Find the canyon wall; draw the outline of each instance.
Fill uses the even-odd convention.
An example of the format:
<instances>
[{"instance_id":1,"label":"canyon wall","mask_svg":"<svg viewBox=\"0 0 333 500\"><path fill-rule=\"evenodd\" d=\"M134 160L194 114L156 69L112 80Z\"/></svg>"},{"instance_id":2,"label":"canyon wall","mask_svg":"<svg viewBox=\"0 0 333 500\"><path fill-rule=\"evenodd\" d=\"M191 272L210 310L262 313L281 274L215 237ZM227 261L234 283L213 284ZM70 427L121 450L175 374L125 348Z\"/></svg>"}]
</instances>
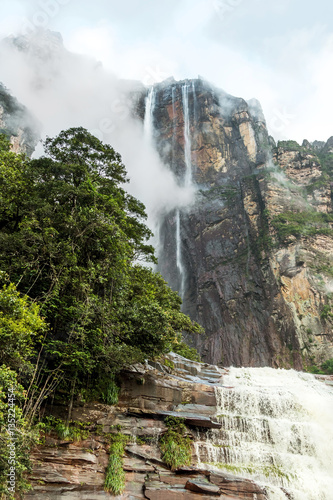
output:
<instances>
[{"instance_id":1,"label":"canyon wall","mask_svg":"<svg viewBox=\"0 0 333 500\"><path fill-rule=\"evenodd\" d=\"M290 367L301 369L333 357L332 310L333 270L333 232L332 195L333 169L333 137L326 142L315 141L312 145L307 140L300 145L292 141L276 143L268 134L260 104L255 99L247 102L215 88L201 79L178 82L170 79L146 91L138 91L134 96L134 115L143 121L150 101L152 141L162 160L174 173L180 186L195 186L193 204L166 213L160 218L159 237L159 270L170 285L182 295L184 311L205 328L205 334L186 340L198 349L204 361L220 365ZM0 90L0 128L9 136L14 150L32 154L38 138L38 125L28 111L1 85Z\"/></svg>"},{"instance_id":2,"label":"canyon wall","mask_svg":"<svg viewBox=\"0 0 333 500\"><path fill-rule=\"evenodd\" d=\"M39 125L36 120L27 109L17 101L17 99L12 96L9 90L0 83L0 133L5 133L11 142L12 150L17 153L21 152L30 156L33 152L39 139Z\"/></svg>"},{"instance_id":3,"label":"canyon wall","mask_svg":"<svg viewBox=\"0 0 333 500\"><path fill-rule=\"evenodd\" d=\"M163 161L175 174L180 185L188 183L188 168L196 191L194 203L186 208L165 214L160 223L159 270L170 285L181 293L183 300L183 311L204 326L206 334L189 340L200 352L203 360L220 365L290 367L300 369L333 356L332 340L331 291L333 282L332 263L332 209L330 159L332 139L325 143L316 142L313 146L306 141L300 146L292 141L276 144L268 134L260 105L255 99L248 102L231 96L199 79L179 82L170 79L154 87L152 118L154 143ZM146 95L142 94L138 100L136 113L143 121L146 111ZM305 221L293 221L290 213L303 214Z\"/></svg>"}]
</instances>

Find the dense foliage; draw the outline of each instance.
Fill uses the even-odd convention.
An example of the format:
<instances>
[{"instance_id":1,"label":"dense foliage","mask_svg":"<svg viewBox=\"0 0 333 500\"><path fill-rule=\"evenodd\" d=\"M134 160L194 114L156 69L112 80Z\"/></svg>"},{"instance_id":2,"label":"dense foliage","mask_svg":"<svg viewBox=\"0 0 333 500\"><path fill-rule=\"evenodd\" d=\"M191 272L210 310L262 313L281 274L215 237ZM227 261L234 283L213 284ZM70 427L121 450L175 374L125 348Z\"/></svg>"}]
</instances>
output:
<instances>
[{"instance_id":1,"label":"dense foliage","mask_svg":"<svg viewBox=\"0 0 333 500\"><path fill-rule=\"evenodd\" d=\"M0 294L0 365L3 364L1 375L15 378L21 402L19 406L24 425L32 422L42 404L50 394L67 402L69 406L67 427L75 398L85 400L94 398L112 404L117 401L116 375L124 366L183 347L182 332L200 332L201 328L180 311L181 300L147 264L155 262L153 248L147 243L152 233L145 224L146 215L144 205L127 193L124 188L127 181L125 168L118 153L81 128L61 132L57 138L45 140L45 157L32 160L12 152L5 137L0 135L0 268L3 287ZM4 409L1 418L1 439L6 439L4 424L7 397L1 392L1 403Z\"/></svg>"},{"instance_id":2,"label":"dense foliage","mask_svg":"<svg viewBox=\"0 0 333 500\"><path fill-rule=\"evenodd\" d=\"M123 365L169 351L183 330L191 332L200 330L180 310L180 299L166 284L162 278L147 267L139 265L140 261L154 262L153 248L146 243L151 234L144 222L146 216L143 205L127 193L122 187L127 180L124 166L118 154L108 145L104 144L81 128L62 132L56 139L46 139L45 146L47 156L29 162L2 147L0 223L0 269L6 269L12 282L17 283L19 291L26 294L39 304L41 312L50 327L44 346L50 366L61 365L71 378L79 373L96 375L117 369Z\"/></svg>"},{"instance_id":3,"label":"dense foliage","mask_svg":"<svg viewBox=\"0 0 333 500\"><path fill-rule=\"evenodd\" d=\"M28 486L24 474L29 468L29 450L31 445L37 443L37 434L31 427L25 417L25 409L27 405L27 392L21 383L32 380L34 368L31 359L35 353L33 347L36 340L44 331L45 324L38 314L38 306L19 294L14 285L5 283L0 290L0 342L1 346L0 353L0 498L14 498L14 491L26 490ZM0 276L5 282L5 274L0 272Z\"/></svg>"}]
</instances>

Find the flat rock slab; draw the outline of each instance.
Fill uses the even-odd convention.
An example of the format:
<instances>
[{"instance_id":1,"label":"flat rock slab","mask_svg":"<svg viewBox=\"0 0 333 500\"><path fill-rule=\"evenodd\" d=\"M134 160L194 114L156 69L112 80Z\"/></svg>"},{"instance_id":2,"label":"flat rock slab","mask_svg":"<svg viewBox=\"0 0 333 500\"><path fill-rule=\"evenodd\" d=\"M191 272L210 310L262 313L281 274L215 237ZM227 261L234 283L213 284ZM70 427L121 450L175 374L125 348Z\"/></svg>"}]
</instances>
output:
<instances>
[{"instance_id":1,"label":"flat rock slab","mask_svg":"<svg viewBox=\"0 0 333 500\"><path fill-rule=\"evenodd\" d=\"M210 406L198 404L182 404L175 407L174 410L175 411L180 413L191 414L198 416L198 415L203 416L210 418L216 415L216 406Z\"/></svg>"},{"instance_id":2,"label":"flat rock slab","mask_svg":"<svg viewBox=\"0 0 333 500\"><path fill-rule=\"evenodd\" d=\"M148 410L142 410L134 408L129 408L128 413L130 415L137 416L139 417L143 415L158 419L164 417L171 416L185 419L185 424L191 426L196 427L211 428L220 429L223 425L217 421L213 421L210 417L198 415L191 413L180 412L174 411L157 411L152 412Z\"/></svg>"},{"instance_id":3,"label":"flat rock slab","mask_svg":"<svg viewBox=\"0 0 333 500\"><path fill-rule=\"evenodd\" d=\"M144 494L148 500L211 500L213 495L200 494L184 489L173 489L175 490L167 489L161 489L146 487ZM214 498L225 500L239 500L239 497L237 497L226 495L220 495L218 496L214 495Z\"/></svg>"},{"instance_id":4,"label":"flat rock slab","mask_svg":"<svg viewBox=\"0 0 333 500\"><path fill-rule=\"evenodd\" d=\"M49 462L72 465L84 463L91 464L97 464L98 462L97 457L93 454L81 449L76 448L74 449L68 449L48 448L41 451L33 453L31 456L32 459L41 462Z\"/></svg>"},{"instance_id":5,"label":"flat rock slab","mask_svg":"<svg viewBox=\"0 0 333 500\"><path fill-rule=\"evenodd\" d=\"M137 458L129 457L125 457L123 461L123 468L125 471L136 472L154 472L155 470L153 466L151 464L147 463L143 460L141 460Z\"/></svg>"},{"instance_id":6,"label":"flat rock slab","mask_svg":"<svg viewBox=\"0 0 333 500\"><path fill-rule=\"evenodd\" d=\"M188 480L185 485L185 489L195 492L200 493L205 493L209 494L218 495L220 494L220 488L217 486L208 482L192 480Z\"/></svg>"},{"instance_id":7,"label":"flat rock slab","mask_svg":"<svg viewBox=\"0 0 333 500\"><path fill-rule=\"evenodd\" d=\"M253 481L228 474L218 473L210 473L210 481L214 484L218 486L222 494L230 494L235 496L239 499L250 500L267 500L266 491Z\"/></svg>"}]
</instances>

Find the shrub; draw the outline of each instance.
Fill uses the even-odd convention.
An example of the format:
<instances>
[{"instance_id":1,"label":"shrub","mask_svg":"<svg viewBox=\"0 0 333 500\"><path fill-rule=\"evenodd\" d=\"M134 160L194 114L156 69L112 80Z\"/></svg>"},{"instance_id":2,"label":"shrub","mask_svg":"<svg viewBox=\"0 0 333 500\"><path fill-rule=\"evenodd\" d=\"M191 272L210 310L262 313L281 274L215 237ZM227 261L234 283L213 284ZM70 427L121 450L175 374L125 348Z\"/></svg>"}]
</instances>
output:
<instances>
[{"instance_id":1,"label":"shrub","mask_svg":"<svg viewBox=\"0 0 333 500\"><path fill-rule=\"evenodd\" d=\"M271 220L272 225L276 231L278 240L282 243L286 243L290 235L297 238L310 236L314 236L318 234L324 234L329 236L333 236L333 231L330 225L333 221L333 215L319 212L311 211L295 212L287 211L278 215Z\"/></svg>"},{"instance_id":2,"label":"shrub","mask_svg":"<svg viewBox=\"0 0 333 500\"><path fill-rule=\"evenodd\" d=\"M322 364L321 367L325 374L333 374L333 357Z\"/></svg>"},{"instance_id":3,"label":"shrub","mask_svg":"<svg viewBox=\"0 0 333 500\"><path fill-rule=\"evenodd\" d=\"M200 362L200 356L196 349L189 347L183 340L181 341L173 344L172 349L173 352L182 356L187 359L194 361Z\"/></svg>"},{"instance_id":4,"label":"shrub","mask_svg":"<svg viewBox=\"0 0 333 500\"><path fill-rule=\"evenodd\" d=\"M189 465L191 462L191 439L185 435L187 431L183 418L172 417L170 416L165 419L165 424L167 425L168 429L160 439L159 443L162 454L163 461L173 470L174 470L184 465Z\"/></svg>"},{"instance_id":5,"label":"shrub","mask_svg":"<svg viewBox=\"0 0 333 500\"><path fill-rule=\"evenodd\" d=\"M110 442L109 461L106 472L106 477L104 487L105 491L110 492L115 495L120 495L124 491L125 485L125 473L123 469L123 456L125 451L125 447L128 441L128 436L118 433L119 434L110 435Z\"/></svg>"}]
</instances>

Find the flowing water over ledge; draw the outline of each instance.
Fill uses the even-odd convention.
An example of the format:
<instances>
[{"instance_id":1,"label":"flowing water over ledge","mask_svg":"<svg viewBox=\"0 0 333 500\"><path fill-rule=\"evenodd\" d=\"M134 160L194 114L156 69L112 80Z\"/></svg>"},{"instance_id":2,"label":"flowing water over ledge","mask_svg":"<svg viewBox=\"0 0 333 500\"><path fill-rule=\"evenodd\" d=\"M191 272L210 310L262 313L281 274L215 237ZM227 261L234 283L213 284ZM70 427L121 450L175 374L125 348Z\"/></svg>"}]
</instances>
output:
<instances>
[{"instance_id":1,"label":"flowing water over ledge","mask_svg":"<svg viewBox=\"0 0 333 500\"><path fill-rule=\"evenodd\" d=\"M222 428L209 431L205 440L201 438L195 445L199 465L228 472L255 480L265 485L270 499L275 500L285 499L300 500L333 500L333 388L317 380L313 375L291 370L264 368L230 368L229 374L223 377L223 385L215 387L217 402L217 418L222 424Z\"/></svg>"}]
</instances>

